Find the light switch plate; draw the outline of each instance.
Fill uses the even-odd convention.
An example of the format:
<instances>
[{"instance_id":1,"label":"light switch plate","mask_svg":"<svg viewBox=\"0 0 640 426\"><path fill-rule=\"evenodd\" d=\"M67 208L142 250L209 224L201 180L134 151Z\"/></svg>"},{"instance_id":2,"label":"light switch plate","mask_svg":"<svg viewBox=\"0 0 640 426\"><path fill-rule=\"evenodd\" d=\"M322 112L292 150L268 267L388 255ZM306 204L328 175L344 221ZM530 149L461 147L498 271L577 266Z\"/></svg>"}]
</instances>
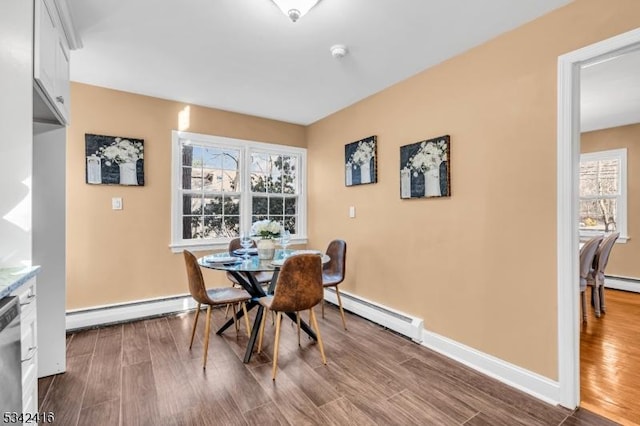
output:
<instances>
[{"instance_id":1,"label":"light switch plate","mask_svg":"<svg viewBox=\"0 0 640 426\"><path fill-rule=\"evenodd\" d=\"M113 197L112 200L112 209L115 210L121 210L123 209L122 198L118 197Z\"/></svg>"},{"instance_id":2,"label":"light switch plate","mask_svg":"<svg viewBox=\"0 0 640 426\"><path fill-rule=\"evenodd\" d=\"M349 209L349 217L351 218L355 218L356 215L355 210L355 206L350 206Z\"/></svg>"}]
</instances>

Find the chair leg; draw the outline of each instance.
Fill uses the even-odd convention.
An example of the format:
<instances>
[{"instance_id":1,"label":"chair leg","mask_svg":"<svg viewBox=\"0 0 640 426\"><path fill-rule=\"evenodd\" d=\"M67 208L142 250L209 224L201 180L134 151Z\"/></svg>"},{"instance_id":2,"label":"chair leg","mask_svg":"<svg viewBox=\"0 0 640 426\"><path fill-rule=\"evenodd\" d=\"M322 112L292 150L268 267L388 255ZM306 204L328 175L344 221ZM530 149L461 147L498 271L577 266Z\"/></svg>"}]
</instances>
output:
<instances>
[{"instance_id":1,"label":"chair leg","mask_svg":"<svg viewBox=\"0 0 640 426\"><path fill-rule=\"evenodd\" d=\"M225 319L229 318L228 317L228 313L230 304L226 304L225 313Z\"/></svg>"},{"instance_id":2,"label":"chair leg","mask_svg":"<svg viewBox=\"0 0 640 426\"><path fill-rule=\"evenodd\" d=\"M600 304L600 308L602 313L606 313L605 293L604 283L602 283L599 287Z\"/></svg>"},{"instance_id":3,"label":"chair leg","mask_svg":"<svg viewBox=\"0 0 640 426\"><path fill-rule=\"evenodd\" d=\"M310 310L310 315L314 328L314 330L317 336L317 340L322 359L323 363L323 364L327 364L323 346L323 344L320 331L317 322L314 312L312 307Z\"/></svg>"},{"instance_id":4,"label":"chair leg","mask_svg":"<svg viewBox=\"0 0 640 426\"><path fill-rule=\"evenodd\" d=\"M203 365L203 369L206 369L207 359L209 340L210 331L211 315L212 314L211 307L209 304L207 307L207 314L205 330L205 339L204 350Z\"/></svg>"},{"instance_id":5,"label":"chair leg","mask_svg":"<svg viewBox=\"0 0 640 426\"><path fill-rule=\"evenodd\" d=\"M300 311L296 312L297 333L298 340L298 344L299 348L301 346L300 339L300 332L301 328L300 321Z\"/></svg>"},{"instance_id":6,"label":"chair leg","mask_svg":"<svg viewBox=\"0 0 640 426\"><path fill-rule=\"evenodd\" d=\"M586 293L586 289L585 291L581 291L581 300L582 316L582 320L583 322L587 322L587 310Z\"/></svg>"},{"instance_id":7,"label":"chair leg","mask_svg":"<svg viewBox=\"0 0 640 426\"><path fill-rule=\"evenodd\" d=\"M321 303L321 313L323 320L325 317L325 308L324 293L324 289L323 291L323 295L322 299L320 303Z\"/></svg>"},{"instance_id":8,"label":"chair leg","mask_svg":"<svg viewBox=\"0 0 640 426\"><path fill-rule=\"evenodd\" d=\"M343 308L341 300L340 292L339 291L338 286L335 287L337 299L338 301L339 309L341 316L344 329L347 330L345 317Z\"/></svg>"},{"instance_id":9,"label":"chair leg","mask_svg":"<svg viewBox=\"0 0 640 426\"><path fill-rule=\"evenodd\" d=\"M197 306L196 313L193 325L191 336L189 348L191 350L195 334L199 315L200 311L201 305L200 303L197 303Z\"/></svg>"},{"instance_id":10,"label":"chair leg","mask_svg":"<svg viewBox=\"0 0 640 426\"><path fill-rule=\"evenodd\" d=\"M250 333L250 328L251 328L246 307L246 303L242 301L242 305L243 315L245 319L246 333L248 338L249 336L250 338L251 331Z\"/></svg>"},{"instance_id":11,"label":"chair leg","mask_svg":"<svg viewBox=\"0 0 640 426\"><path fill-rule=\"evenodd\" d=\"M234 304L232 304L232 312L234 323L234 325L236 333L236 337L238 337L239 330L239 326L237 316L237 312L236 305Z\"/></svg>"},{"instance_id":12,"label":"chair leg","mask_svg":"<svg viewBox=\"0 0 640 426\"><path fill-rule=\"evenodd\" d=\"M261 353L263 339L266 320L266 318L268 314L268 312L266 308L262 308L264 309L263 314L260 325L259 334L258 347L257 354Z\"/></svg>"},{"instance_id":13,"label":"chair leg","mask_svg":"<svg viewBox=\"0 0 640 426\"><path fill-rule=\"evenodd\" d=\"M275 381L277 369L277 365L279 346L280 333L281 323L281 319L282 313L278 312L276 316L276 328L274 346L273 364L272 373L272 380Z\"/></svg>"},{"instance_id":14,"label":"chair leg","mask_svg":"<svg viewBox=\"0 0 640 426\"><path fill-rule=\"evenodd\" d=\"M594 303L595 314L598 319L601 315L600 302L599 292L597 284L595 284L592 288L592 298L594 302Z\"/></svg>"}]
</instances>

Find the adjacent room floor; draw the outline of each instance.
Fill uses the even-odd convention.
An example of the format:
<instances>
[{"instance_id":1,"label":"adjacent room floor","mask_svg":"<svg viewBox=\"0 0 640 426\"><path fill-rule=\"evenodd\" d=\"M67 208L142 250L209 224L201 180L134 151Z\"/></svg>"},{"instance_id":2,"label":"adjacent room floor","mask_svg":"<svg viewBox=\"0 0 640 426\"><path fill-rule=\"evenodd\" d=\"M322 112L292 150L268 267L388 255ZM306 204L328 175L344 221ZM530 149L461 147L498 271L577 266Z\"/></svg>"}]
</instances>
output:
<instances>
[{"instance_id":1,"label":"adjacent room floor","mask_svg":"<svg viewBox=\"0 0 640 426\"><path fill-rule=\"evenodd\" d=\"M588 322L582 326L581 339L581 406L626 424L640 424L640 294L623 291L607 289L605 293L607 312L599 318L595 317L593 310L589 307Z\"/></svg>"},{"instance_id":2,"label":"adjacent room floor","mask_svg":"<svg viewBox=\"0 0 640 426\"><path fill-rule=\"evenodd\" d=\"M328 304L326 319L319 321L329 365L322 365L316 344L304 337L299 349L295 326L287 319L283 324L278 374L275 383L271 378L271 358L274 328L268 325L265 335L266 346L262 354L255 354L248 365L241 361L247 341L243 328L238 336L232 328L222 336L212 335L206 372L202 370L202 340L204 327L200 327L192 351L187 350L193 313L158 318L74 333L67 338L67 373L39 380L40 410L55 412L56 425L188 425L300 424L341 425L605 425L615 424L583 409L574 412L547 404L494 380L354 315L347 315L348 332L343 330L337 310ZM216 310L214 317L215 325L223 322L224 310Z\"/></svg>"}]
</instances>

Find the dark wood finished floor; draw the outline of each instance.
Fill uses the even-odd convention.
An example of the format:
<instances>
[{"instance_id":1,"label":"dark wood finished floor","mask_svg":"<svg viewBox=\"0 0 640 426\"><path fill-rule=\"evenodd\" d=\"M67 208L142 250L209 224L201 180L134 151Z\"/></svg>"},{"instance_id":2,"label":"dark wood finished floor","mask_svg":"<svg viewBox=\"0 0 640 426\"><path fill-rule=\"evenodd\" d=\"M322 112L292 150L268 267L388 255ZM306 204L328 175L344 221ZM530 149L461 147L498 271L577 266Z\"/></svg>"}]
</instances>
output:
<instances>
[{"instance_id":1,"label":"dark wood finished floor","mask_svg":"<svg viewBox=\"0 0 640 426\"><path fill-rule=\"evenodd\" d=\"M640 294L608 289L606 293L607 312L599 318L595 317L593 310L589 308L588 322L582 326L581 337L581 405L625 424L640 424Z\"/></svg>"},{"instance_id":2,"label":"dark wood finished floor","mask_svg":"<svg viewBox=\"0 0 640 426\"><path fill-rule=\"evenodd\" d=\"M54 411L57 425L83 425L331 425L608 425L615 424L584 409L575 412L549 405L483 375L354 315L347 315L348 332L342 329L340 317L336 309L328 306L326 319L319 319L329 365L322 365L316 344L304 337L300 349L297 344L296 329L288 319L283 324L278 375L275 383L271 381L272 325L266 328L264 354L254 356L248 365L241 362L248 338L229 329L223 337L212 335L206 372L201 366L203 327L199 329L193 351L187 350L192 313L154 319L80 332L67 336L67 373L39 380L39 395L41 411ZM223 312L217 309L213 316L216 324L222 324Z\"/></svg>"}]
</instances>

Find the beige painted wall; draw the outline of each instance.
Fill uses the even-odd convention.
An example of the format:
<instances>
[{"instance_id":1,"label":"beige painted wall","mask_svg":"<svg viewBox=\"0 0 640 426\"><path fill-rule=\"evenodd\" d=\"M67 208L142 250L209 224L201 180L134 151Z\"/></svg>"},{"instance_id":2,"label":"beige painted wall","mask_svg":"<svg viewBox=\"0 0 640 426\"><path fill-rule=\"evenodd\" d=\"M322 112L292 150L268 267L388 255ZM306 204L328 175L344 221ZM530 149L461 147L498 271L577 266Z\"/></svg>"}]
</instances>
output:
<instances>
[{"instance_id":1,"label":"beige painted wall","mask_svg":"<svg viewBox=\"0 0 640 426\"><path fill-rule=\"evenodd\" d=\"M640 2L633 0L577 0L569 5L368 98L310 126L308 133L310 197L310 244L320 247L336 236L346 239L349 245L347 276L343 289L424 319L426 329L550 378L557 379L556 176L557 56L637 27L640 22ZM399 200L399 146L450 133L452 198ZM353 187L344 187L344 144L372 135L378 135L379 183ZM348 219L348 206L356 206L357 218Z\"/></svg>"},{"instance_id":2,"label":"beige painted wall","mask_svg":"<svg viewBox=\"0 0 640 426\"><path fill-rule=\"evenodd\" d=\"M171 130L178 129L178 115L186 104L75 83L71 87L72 122L68 130L67 149L67 309L73 309L188 293L183 257L170 251L171 147ZM132 137L145 139L145 187L134 187L85 184L85 133ZM305 127L191 105L190 110L190 126L185 131L305 147ZM228 280L220 273L206 271L206 278L211 284L228 285ZM111 197L123 197L124 210L119 211L111 210Z\"/></svg>"},{"instance_id":3,"label":"beige painted wall","mask_svg":"<svg viewBox=\"0 0 640 426\"><path fill-rule=\"evenodd\" d=\"M627 200L628 234L630 238L626 243L616 244L611 254L607 268L607 274L612 275L640 279L640 265L638 261L640 254L640 124L624 126L585 133L581 134L581 152L585 153L612 149L627 148L627 185L628 195Z\"/></svg>"},{"instance_id":4,"label":"beige painted wall","mask_svg":"<svg viewBox=\"0 0 640 426\"><path fill-rule=\"evenodd\" d=\"M344 237L349 243L348 276L343 289L422 318L429 330L552 379L557 379L556 197L556 69L558 56L633 28L640 24L640 3L636 0L578 0L569 5L392 87L306 128L219 111L193 107L191 131L272 142L309 145L309 218L310 246L323 247L334 237ZM185 293L184 270L181 258L169 251L170 225L170 130L177 127L177 116L184 104L76 84L72 86L72 122L68 138L68 277L68 309ZM146 187L142 188L111 186L94 187L84 184L84 132L145 138ZM444 134L451 134L452 197L443 199L399 200L399 146ZM378 135L379 184L345 188L343 172L344 144L371 135ZM112 196L123 196L124 211L109 210ZM348 219L348 206L357 206L357 218Z\"/></svg>"}]
</instances>

